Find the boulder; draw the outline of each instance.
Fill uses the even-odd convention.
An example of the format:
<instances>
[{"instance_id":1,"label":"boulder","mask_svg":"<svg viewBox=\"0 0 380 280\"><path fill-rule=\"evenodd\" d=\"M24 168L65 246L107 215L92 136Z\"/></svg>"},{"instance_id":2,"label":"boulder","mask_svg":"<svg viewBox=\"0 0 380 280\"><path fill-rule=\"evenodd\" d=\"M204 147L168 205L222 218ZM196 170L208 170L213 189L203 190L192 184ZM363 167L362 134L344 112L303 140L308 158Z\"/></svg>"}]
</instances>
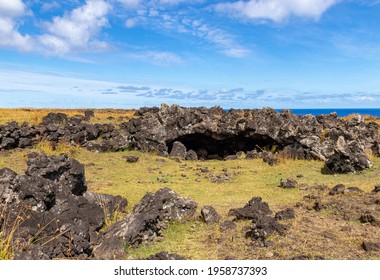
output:
<instances>
[{"instance_id":1,"label":"boulder","mask_svg":"<svg viewBox=\"0 0 380 280\"><path fill-rule=\"evenodd\" d=\"M198 204L187 198L180 197L177 193L167 188L164 188L157 191L155 194L151 193L146 194L134 208L132 212L127 216L125 220L116 223L112 225L105 231L103 241L110 237L116 237L122 239L124 243L128 245L137 246L143 242L152 241L158 236L160 236L162 229L167 227L169 221L180 221L190 219L194 214Z\"/></svg>"},{"instance_id":2,"label":"boulder","mask_svg":"<svg viewBox=\"0 0 380 280\"><path fill-rule=\"evenodd\" d=\"M242 208L238 208L230 209L229 211L229 215L234 216L235 220L239 220L252 219L257 215L259 214L268 215L272 213L267 202L263 202L261 197L254 197Z\"/></svg>"},{"instance_id":3,"label":"boulder","mask_svg":"<svg viewBox=\"0 0 380 280\"><path fill-rule=\"evenodd\" d=\"M207 205L205 206L203 206L201 210L201 217L204 222L208 224L214 223L218 223L219 222L221 217L220 216L217 212L214 207Z\"/></svg>"},{"instance_id":4,"label":"boulder","mask_svg":"<svg viewBox=\"0 0 380 280\"><path fill-rule=\"evenodd\" d=\"M324 169L321 171L328 174L341 173L347 173L361 171L372 166L372 165L367 155L365 154L364 147L360 145L358 141L354 140L346 141L343 136L339 136L334 147L334 151L332 155L327 158Z\"/></svg>"},{"instance_id":5,"label":"boulder","mask_svg":"<svg viewBox=\"0 0 380 280\"><path fill-rule=\"evenodd\" d=\"M276 212L275 217L276 220L283 220L294 219L295 217L295 211L293 209L289 208L286 209L278 212Z\"/></svg>"},{"instance_id":6,"label":"boulder","mask_svg":"<svg viewBox=\"0 0 380 280\"><path fill-rule=\"evenodd\" d=\"M194 150L190 149L191 150L187 151L185 159L188 160L190 160L194 161L198 160L198 156L196 152Z\"/></svg>"},{"instance_id":7,"label":"boulder","mask_svg":"<svg viewBox=\"0 0 380 280\"><path fill-rule=\"evenodd\" d=\"M261 247L266 247L270 244L266 241L268 237L276 233L283 235L286 231L287 227L277 222L276 219L264 214L257 214L253 216L251 225L246 233L246 238L250 238L254 241Z\"/></svg>"},{"instance_id":8,"label":"boulder","mask_svg":"<svg viewBox=\"0 0 380 280\"><path fill-rule=\"evenodd\" d=\"M172 149L170 153L170 157L174 157L182 159L185 159L186 157L186 149L185 145L184 145L180 142L179 141L175 141L173 144L173 145Z\"/></svg>"},{"instance_id":9,"label":"boulder","mask_svg":"<svg viewBox=\"0 0 380 280\"><path fill-rule=\"evenodd\" d=\"M118 200L123 206L127 202L108 195L99 195L87 192L83 165L77 161L69 158L65 155L57 156L40 156L36 154L31 154L27 162L28 167L24 175L19 175L11 170L6 168L0 170L0 212L7 216L7 221L1 225L2 230L15 229L13 241L14 241L15 259L42 259L65 258L93 258L93 245L97 239L97 236L105 221L105 212L113 210ZM100 205L100 200L113 202L112 207L106 203L109 210L103 209Z\"/></svg>"}]
</instances>

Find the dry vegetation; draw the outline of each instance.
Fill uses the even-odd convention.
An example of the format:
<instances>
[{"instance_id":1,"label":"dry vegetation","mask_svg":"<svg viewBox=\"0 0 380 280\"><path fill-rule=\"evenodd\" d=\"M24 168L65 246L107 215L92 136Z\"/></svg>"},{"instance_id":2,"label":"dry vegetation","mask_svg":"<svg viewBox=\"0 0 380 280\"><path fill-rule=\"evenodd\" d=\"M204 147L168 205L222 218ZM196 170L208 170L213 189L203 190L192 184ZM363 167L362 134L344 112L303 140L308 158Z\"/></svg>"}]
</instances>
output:
<instances>
[{"instance_id":1,"label":"dry vegetation","mask_svg":"<svg viewBox=\"0 0 380 280\"><path fill-rule=\"evenodd\" d=\"M232 218L228 216L229 209L243 206L252 196L261 196L270 206L273 211L281 210L301 202L301 207L295 208L297 216L295 220L290 222L291 226L287 236L272 236L273 245L268 248L251 248L249 240L245 238L242 229L250 222L239 222L237 231L221 232L218 225L206 225L197 218L189 222L172 224L165 232L165 237L159 242L128 250L133 258L142 258L163 250L184 255L193 259L222 259L229 257L243 259L290 258L302 255L321 257L332 259L357 259L380 258L379 254L368 254L359 247L363 239L377 241L380 228L369 225L362 225L354 215L350 220L338 219L336 213L325 210L321 212L309 211L302 198L306 195L317 193L306 187L324 183L331 188L337 184L342 183L348 186L356 186L368 193L379 183L380 167L380 159L375 159L373 168L360 174L337 175L333 176L320 174L323 162L313 161L282 160L280 164L271 167L260 160L209 161L205 162L186 162L178 163L165 157L165 162L158 162L156 156L133 151L96 154L79 148L61 145L56 151L41 146L48 154L65 152L76 158L86 166L86 174L89 190L123 196L129 200L128 212L147 192L154 192L163 187L169 187L183 196L190 197L198 203L199 208L204 205L213 205L222 216L222 221ZM0 167L10 167L19 173L26 168L26 156L30 151L22 151L2 152L0 158ZM295 189L282 189L278 187L280 179L295 178L302 187ZM210 179L211 174L221 174L227 169L232 178L223 183L213 183ZM138 163L126 163L122 156L135 155L140 157ZM203 173L198 170L208 166L209 172ZM350 199L356 196L348 196L341 199ZM352 199L349 203L353 204L356 199ZM303 178L297 178L301 173ZM322 195L327 196L326 190Z\"/></svg>"},{"instance_id":2,"label":"dry vegetation","mask_svg":"<svg viewBox=\"0 0 380 280\"><path fill-rule=\"evenodd\" d=\"M127 248L131 258L143 258L161 251L180 254L192 259L223 259L227 258L248 259L288 259L299 256L305 256L313 258L340 259L380 259L380 252L365 252L361 247L362 241L380 242L380 227L360 223L358 217L367 200L367 196L380 181L380 158L373 157L373 167L363 173L340 175L322 175L320 171L324 162L291 160L283 157L278 165L270 166L259 159L251 160L241 159L229 161L183 161L179 163L169 159L135 151L129 151L114 153L93 153L78 147L61 144L53 150L48 142L42 142L35 149L7 151L0 152L0 168L8 167L18 172L26 169L26 155L33 151L43 151L49 154L66 153L77 159L86 166L86 176L89 190L123 196L129 201L128 212L148 192L154 192L163 187L169 187L183 196L189 197L198 203L198 214L194 219L185 223L172 223L164 233L164 237L156 242L144 245L137 249ZM285 236L276 235L270 238L272 244L267 248L254 248L250 240L245 238L243 228L249 225L248 221L238 222L238 230L222 232L218 225L207 225L198 219L200 208L204 205L213 205L222 217L222 221L231 220L228 214L229 209L241 207L254 196L259 196L268 202L274 212L290 207L295 208L296 218L288 222L290 228ZM338 184L357 187L363 190L365 194L351 194L334 197L328 196L328 190L319 190L312 187L323 184L331 188ZM312 209L313 205L302 198L307 195L320 196L329 206L319 212ZM22 110L18 110L15 117L11 110L1 110L0 121L13 119L27 121L26 115L21 115ZM282 189L278 187L280 179L292 178L298 181L299 187L295 189ZM212 176L228 172L230 178L222 183L211 182ZM128 163L122 158L127 155L139 156L138 163ZM95 110L96 118L107 120L109 113ZM131 112L121 111L112 113L114 118L120 116L129 117ZM47 111L40 110L36 114L28 113L39 120ZM3 240L0 244L0 260L2 250L7 244ZM72 115L84 112L71 110ZM347 215L342 217L342 208ZM206 166L209 172L202 172Z\"/></svg>"},{"instance_id":3,"label":"dry vegetation","mask_svg":"<svg viewBox=\"0 0 380 280\"><path fill-rule=\"evenodd\" d=\"M8 122L15 121L19 123L28 122L33 124L37 124L41 122L43 117L47 115L50 111L56 113L61 112L66 114L70 117L77 115L83 115L86 109L30 109L26 108L14 109L4 109L0 108L0 125ZM95 112L95 117L91 119L91 122L96 123L114 123L120 121L124 121L130 118L135 112L134 110L100 109L91 109Z\"/></svg>"}]
</instances>

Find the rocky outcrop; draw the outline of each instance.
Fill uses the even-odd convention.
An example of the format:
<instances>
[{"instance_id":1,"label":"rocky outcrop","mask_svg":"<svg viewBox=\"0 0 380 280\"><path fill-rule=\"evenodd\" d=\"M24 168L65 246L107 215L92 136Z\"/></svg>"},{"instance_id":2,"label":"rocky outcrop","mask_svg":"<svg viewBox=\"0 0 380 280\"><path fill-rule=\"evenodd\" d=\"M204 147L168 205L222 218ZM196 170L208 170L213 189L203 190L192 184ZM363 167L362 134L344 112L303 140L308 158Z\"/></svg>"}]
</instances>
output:
<instances>
[{"instance_id":1,"label":"rocky outcrop","mask_svg":"<svg viewBox=\"0 0 380 280\"><path fill-rule=\"evenodd\" d=\"M14 258L19 259L87 258L93 258L93 246L99 232L105 222L105 212L109 211L110 216L118 204L126 205L126 200L120 197L114 197L107 195L96 195L87 191L83 165L74 159L71 159L64 155L60 156L39 156L31 154L27 162L28 167L24 175L20 175L9 169L5 168L0 170L0 213L2 213L2 224L0 231L6 234L11 230L17 229L13 235L15 253ZM100 205L100 201L104 201L108 210L106 211Z\"/></svg>"},{"instance_id":2,"label":"rocky outcrop","mask_svg":"<svg viewBox=\"0 0 380 280\"><path fill-rule=\"evenodd\" d=\"M355 115L349 120L339 119L336 114L322 115L315 117L311 115L302 116L293 114L288 110L278 112L270 108L247 110L232 110L226 111L219 107L205 108L186 108L175 105L171 106L164 104L159 108L140 108L133 118L117 127L110 124L93 124L85 122L92 116L91 112L85 112L84 116L69 117L61 113L49 113L40 125L10 123L0 126L0 150L31 147L43 138L55 144L61 141L85 147L90 150L102 152L135 149L175 158L192 160L203 159L236 159L243 155L248 159L260 157L270 165L277 164L277 158L273 155L280 153L284 156L296 159L317 159L327 162L323 172L328 173L343 173L359 171L371 167L371 163L365 151L370 150L374 154L380 156L380 148L379 125L373 122L366 123L361 115Z\"/></svg>"},{"instance_id":3,"label":"rocky outcrop","mask_svg":"<svg viewBox=\"0 0 380 280\"><path fill-rule=\"evenodd\" d=\"M336 114L323 115L316 117L310 115L302 116L293 114L288 110L278 112L267 107L260 110L231 110L227 112L220 107L206 108L184 108L176 105L170 106L164 104L159 108L144 108L136 113L135 118L122 125L130 136L134 147L140 150L150 151L163 155L176 155L180 157L186 157L186 152L194 151L199 159L211 159L224 158L236 155L237 152L245 152L247 158L261 157L271 165L276 164L276 159L268 151L281 152L292 158L299 159L316 159L326 161L325 172L334 173L344 173L362 170L372 166L364 150L369 149L375 153L379 142L379 126L375 123L365 123L363 118L358 115L353 117L348 121L338 119Z\"/></svg>"},{"instance_id":4,"label":"rocky outcrop","mask_svg":"<svg viewBox=\"0 0 380 280\"><path fill-rule=\"evenodd\" d=\"M164 188L157 191L155 194L151 193L146 194L134 208L132 212L125 219L110 226L104 233L100 243L95 249L95 256L99 252L111 252L113 248L125 247L125 245L132 246L137 246L144 242L152 241L157 237L162 235L162 230L167 227L169 221L181 221L191 218L194 214L198 204L189 199L181 197L173 191L167 188ZM110 251L105 248L111 245ZM112 243L108 242L111 238L114 242ZM120 245L115 245L115 243Z\"/></svg>"},{"instance_id":5,"label":"rocky outcrop","mask_svg":"<svg viewBox=\"0 0 380 280\"><path fill-rule=\"evenodd\" d=\"M26 148L34 146L40 141L44 139L50 141L53 147L60 142L69 143L75 145L80 145L92 151L98 151L102 152L123 150L129 147L130 143L127 135L121 130L110 124L91 124L86 122L90 119L91 111L87 110L84 116L77 116L69 118L65 113L50 113L44 117L41 123L37 125L25 123L21 125L15 122L0 126L0 150L7 150L17 148Z\"/></svg>"}]
</instances>

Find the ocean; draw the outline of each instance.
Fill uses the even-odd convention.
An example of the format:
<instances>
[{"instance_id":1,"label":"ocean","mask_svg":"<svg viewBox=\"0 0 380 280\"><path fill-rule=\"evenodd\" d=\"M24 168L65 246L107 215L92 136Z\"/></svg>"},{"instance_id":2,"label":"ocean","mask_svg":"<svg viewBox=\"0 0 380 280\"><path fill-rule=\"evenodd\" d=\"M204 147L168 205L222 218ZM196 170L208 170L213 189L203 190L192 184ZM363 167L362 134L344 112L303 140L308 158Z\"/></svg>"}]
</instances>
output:
<instances>
[{"instance_id":1,"label":"ocean","mask_svg":"<svg viewBox=\"0 0 380 280\"><path fill-rule=\"evenodd\" d=\"M295 114L303 115L310 114L315 116L323 114L328 114L333 112L337 113L339 117L344 117L353 114L368 115L376 117L380 117L380 108L358 108L330 109L324 108L326 109L289 109ZM280 112L282 110L280 109L275 109Z\"/></svg>"}]
</instances>

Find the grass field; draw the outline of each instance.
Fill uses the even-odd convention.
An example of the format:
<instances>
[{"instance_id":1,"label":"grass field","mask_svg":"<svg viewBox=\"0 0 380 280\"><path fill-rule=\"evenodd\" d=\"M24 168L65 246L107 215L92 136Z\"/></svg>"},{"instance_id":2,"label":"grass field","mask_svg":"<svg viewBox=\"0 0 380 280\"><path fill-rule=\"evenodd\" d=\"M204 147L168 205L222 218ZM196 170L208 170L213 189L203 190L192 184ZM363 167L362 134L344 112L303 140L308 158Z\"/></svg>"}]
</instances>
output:
<instances>
[{"instance_id":1,"label":"grass field","mask_svg":"<svg viewBox=\"0 0 380 280\"><path fill-rule=\"evenodd\" d=\"M165 162L157 162L157 156L131 151L112 153L93 153L80 148L66 146L54 151L45 150L53 155L62 152L70 154L86 166L86 176L89 190L123 196L129 201L128 212L148 192L154 192L163 187L169 187L183 196L189 197L198 203L198 215L202 205L212 205L221 215L223 221L232 218L227 216L229 209L241 207L254 196L259 196L269 203L272 210L276 211L291 207L302 201L303 196L316 192L305 190L307 186L324 184L331 188L337 184L342 183L348 186L356 186L367 192L371 191L375 185L380 183L380 159L375 158L373 168L362 173L332 176L320 174L324 162L288 160L275 166L270 166L260 160L247 160L194 162L188 161L179 163L164 157ZM142 258L162 250L182 254L193 259L222 259L231 256L241 259L270 258L289 258L299 255L323 256L336 259L379 258L379 255L369 255L359 248L363 238L362 234L367 232L369 239L375 228L370 226L364 230L364 226L354 219L347 221L339 221L339 226L330 228L332 224L337 224L336 215L327 211L320 213L306 211L304 207L296 208L297 217L286 237L277 236L273 237L274 245L268 249L252 249L248 244L249 240L244 238L241 228L250 223L238 222L239 231L222 233L217 225L206 225L197 218L183 224L173 224L164 233L165 237L158 242L142 246L129 252L133 258ZM21 173L26 167L26 154L38 149L1 152L0 167L8 167ZM278 187L280 179L295 178L302 187L294 189L283 189ZM323 232L331 229L342 241L324 244ZM222 183L213 183L210 179L210 175L228 172L232 178ZM360 230L358 235L347 235L339 230L347 224ZM141 157L137 163L126 163L122 156L133 155ZM201 173L200 168L208 167L209 172Z\"/></svg>"},{"instance_id":2,"label":"grass field","mask_svg":"<svg viewBox=\"0 0 380 280\"><path fill-rule=\"evenodd\" d=\"M7 167L21 173L25 170L27 154L34 151L50 154L66 153L75 158L85 165L88 188L92 191L122 196L128 199L128 213L147 192L154 192L163 187L169 187L182 196L189 197L198 203L197 213L192 220L184 223L173 223L164 232L164 237L153 243L143 245L136 249L127 248L131 259L142 258L161 251L180 254L191 259L223 259L227 258L246 259L288 259L299 256L307 256L312 258L341 259L380 259L380 252L365 252L361 247L362 241L380 242L380 227L359 223L360 211L364 208L379 210L379 205L367 205L368 195L380 181L380 158L372 158L373 167L361 173L340 175L322 175L321 170L324 163L319 161L305 161L284 159L274 166L270 166L259 159L251 160L243 159L227 161L183 161L179 163L171 159L134 151L111 153L93 153L79 147L59 144L53 152L48 142L42 142L35 149L6 151L0 151L0 168ZM285 236L274 235L270 238L271 246L264 248L254 248L249 240L244 237L244 227L251 224L247 221L238 222L237 230L222 232L217 224L207 225L199 219L200 208L205 205L212 205L222 217L222 221L233 219L228 216L229 209L243 207L253 196L260 196L268 203L274 212L290 207L295 208L296 219L284 223L291 226ZM38 122L48 111L40 110L34 114L22 113L24 109L16 111L2 109L0 113L0 123L10 120ZM325 185L331 188L338 184L357 187L363 190L365 194L350 194L338 196L334 199L327 195L328 190L320 190L311 187L317 185ZM95 121L113 121L119 117L129 118L133 111L117 111L112 113L113 120L109 119L109 111L95 110ZM307 195L318 195L331 206L319 212L314 211L308 203L302 198ZM294 189L283 189L278 187L281 179L291 178L298 181L299 187ZM220 184L211 180L215 175L228 173L228 179ZM128 163L122 158L127 155L139 156L138 163ZM70 115L83 114L83 111L70 110L64 112ZM209 171L204 173L206 166ZM343 211L346 215L342 219Z\"/></svg>"}]
</instances>

